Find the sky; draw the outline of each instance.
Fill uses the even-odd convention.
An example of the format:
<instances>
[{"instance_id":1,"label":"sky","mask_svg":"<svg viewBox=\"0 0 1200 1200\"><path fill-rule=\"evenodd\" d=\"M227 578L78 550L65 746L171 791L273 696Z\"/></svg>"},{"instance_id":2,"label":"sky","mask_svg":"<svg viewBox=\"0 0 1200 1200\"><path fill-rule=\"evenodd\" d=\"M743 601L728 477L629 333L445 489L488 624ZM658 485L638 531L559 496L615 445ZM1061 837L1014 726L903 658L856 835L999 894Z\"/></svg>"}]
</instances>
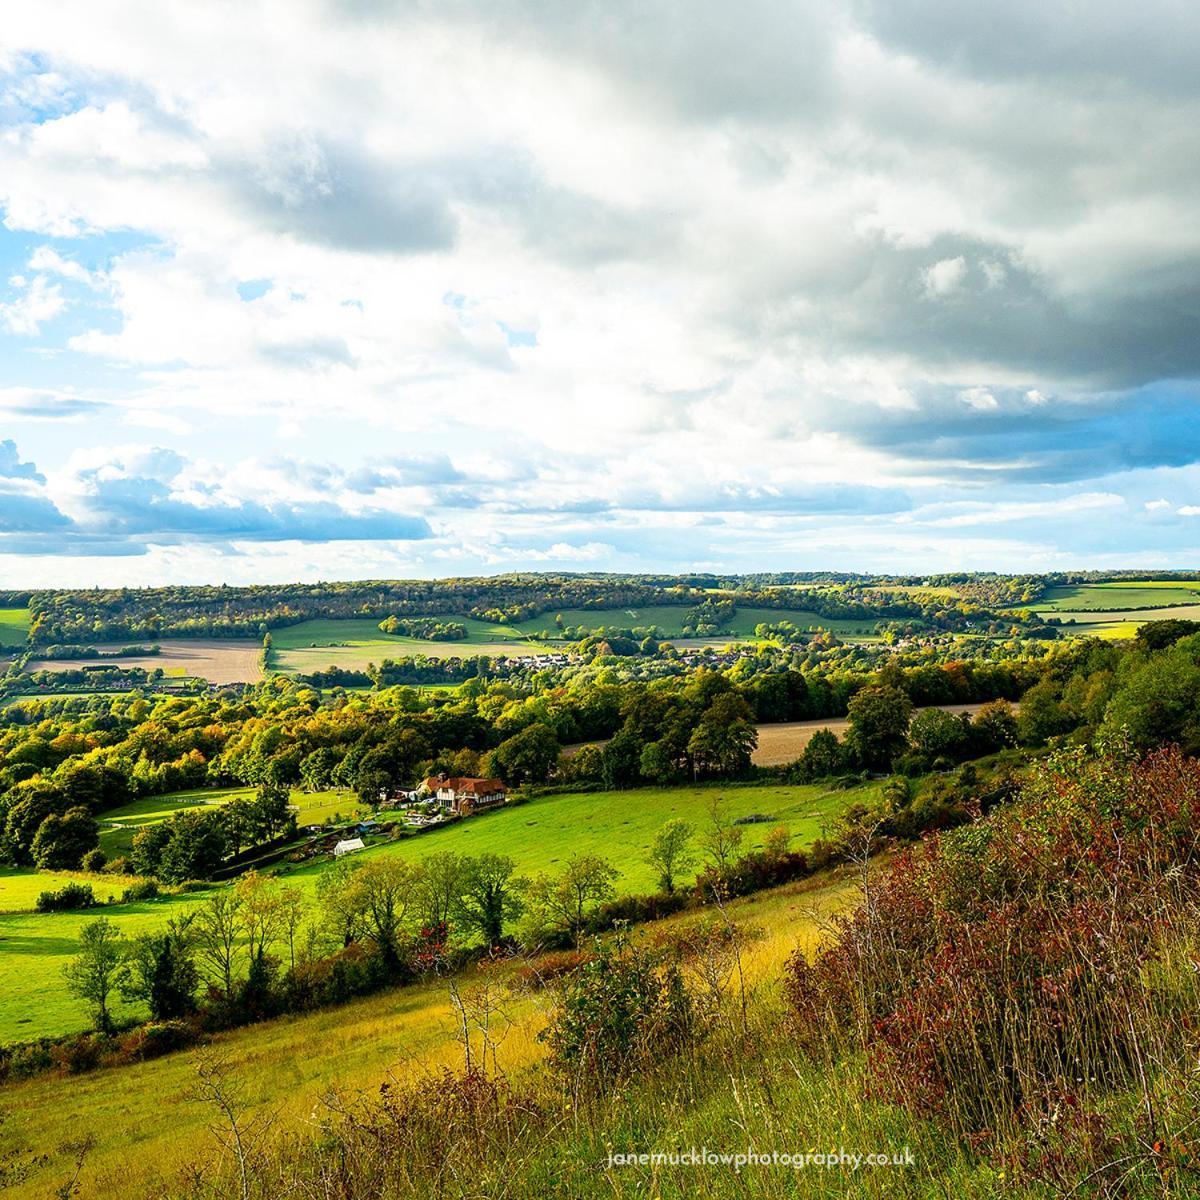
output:
<instances>
[{"instance_id":1,"label":"sky","mask_svg":"<svg viewBox=\"0 0 1200 1200\"><path fill-rule=\"evenodd\" d=\"M0 24L0 583L13 588L441 576L514 570L741 571L828 569L905 572L1200 567L1200 7L1171 1L1061 3L939 0L206 0L205 4L14 0Z\"/></svg>"}]
</instances>

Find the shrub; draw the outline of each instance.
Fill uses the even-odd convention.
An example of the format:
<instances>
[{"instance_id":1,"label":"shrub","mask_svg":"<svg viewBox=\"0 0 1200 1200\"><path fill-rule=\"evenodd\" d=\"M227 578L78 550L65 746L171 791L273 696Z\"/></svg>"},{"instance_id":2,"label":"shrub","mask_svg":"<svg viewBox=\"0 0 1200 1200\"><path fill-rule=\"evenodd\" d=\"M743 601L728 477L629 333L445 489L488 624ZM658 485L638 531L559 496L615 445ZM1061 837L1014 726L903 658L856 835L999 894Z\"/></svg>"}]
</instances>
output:
<instances>
[{"instance_id":1,"label":"shrub","mask_svg":"<svg viewBox=\"0 0 1200 1200\"><path fill-rule=\"evenodd\" d=\"M670 1044L685 1042L694 1030L693 1009L678 966L671 964L661 971L651 954L632 946L623 935L612 941L595 940L593 957L566 978L558 1007L539 1038L549 1045L551 1066L580 1088L605 1090L635 1066Z\"/></svg>"},{"instance_id":2,"label":"shrub","mask_svg":"<svg viewBox=\"0 0 1200 1200\"><path fill-rule=\"evenodd\" d=\"M104 873L109 874L124 874L126 875L134 873L130 860L124 856L119 857L109 860L103 868Z\"/></svg>"},{"instance_id":3,"label":"shrub","mask_svg":"<svg viewBox=\"0 0 1200 1200\"><path fill-rule=\"evenodd\" d=\"M197 1028L185 1021L173 1020L141 1025L120 1038L117 1047L120 1059L125 1062L142 1061L159 1057L193 1045L199 1040L200 1034Z\"/></svg>"},{"instance_id":4,"label":"shrub","mask_svg":"<svg viewBox=\"0 0 1200 1200\"><path fill-rule=\"evenodd\" d=\"M672 893L661 892L648 895L634 895L622 896L602 904L591 916L587 927L594 932L609 930L622 923L632 925L660 919L683 910L688 904L688 896L683 890Z\"/></svg>"},{"instance_id":5,"label":"shrub","mask_svg":"<svg viewBox=\"0 0 1200 1200\"><path fill-rule=\"evenodd\" d=\"M72 882L65 885L57 891L46 891L41 893L36 902L37 912L49 912L79 910L96 907L98 904L91 885Z\"/></svg>"},{"instance_id":6,"label":"shrub","mask_svg":"<svg viewBox=\"0 0 1200 1200\"><path fill-rule=\"evenodd\" d=\"M356 996L368 994L393 981L380 956L363 943L354 942L334 954L300 963L288 974L283 987L286 1006L294 1010L301 1010L341 1003Z\"/></svg>"},{"instance_id":7,"label":"shrub","mask_svg":"<svg viewBox=\"0 0 1200 1200\"><path fill-rule=\"evenodd\" d=\"M97 847L84 854L81 863L82 869L87 872L98 873L104 870L108 860L104 851Z\"/></svg>"},{"instance_id":8,"label":"shrub","mask_svg":"<svg viewBox=\"0 0 1200 1200\"><path fill-rule=\"evenodd\" d=\"M590 955L581 950L572 949L561 951L554 951L542 954L520 967L514 974L514 986L530 989L540 989L570 974L590 960Z\"/></svg>"},{"instance_id":9,"label":"shrub","mask_svg":"<svg viewBox=\"0 0 1200 1200\"><path fill-rule=\"evenodd\" d=\"M156 881L152 879L146 879L137 882L125 889L122 895L122 902L129 903L144 901L159 898L160 890Z\"/></svg>"},{"instance_id":10,"label":"shrub","mask_svg":"<svg viewBox=\"0 0 1200 1200\"><path fill-rule=\"evenodd\" d=\"M96 1069L100 1064L102 1055L109 1045L109 1038L102 1036L84 1034L61 1041L50 1047L50 1067L64 1074L78 1074Z\"/></svg>"},{"instance_id":11,"label":"shrub","mask_svg":"<svg viewBox=\"0 0 1200 1200\"><path fill-rule=\"evenodd\" d=\"M5 1071L5 1078L18 1079L25 1078L49 1070L53 1065L52 1044L44 1039L37 1042L13 1046L8 1050Z\"/></svg>"},{"instance_id":12,"label":"shrub","mask_svg":"<svg viewBox=\"0 0 1200 1200\"><path fill-rule=\"evenodd\" d=\"M330 1147L337 1147L338 1170L337 1195L352 1197L446 1194L448 1178L475 1180L513 1157L515 1147L527 1147L554 1119L539 1098L479 1069L470 1068L460 1072L445 1070L401 1083L384 1082L377 1098L351 1103L336 1098L330 1103L323 1131ZM267 1194L278 1194L296 1182L285 1167L278 1180L280 1187Z\"/></svg>"}]
</instances>

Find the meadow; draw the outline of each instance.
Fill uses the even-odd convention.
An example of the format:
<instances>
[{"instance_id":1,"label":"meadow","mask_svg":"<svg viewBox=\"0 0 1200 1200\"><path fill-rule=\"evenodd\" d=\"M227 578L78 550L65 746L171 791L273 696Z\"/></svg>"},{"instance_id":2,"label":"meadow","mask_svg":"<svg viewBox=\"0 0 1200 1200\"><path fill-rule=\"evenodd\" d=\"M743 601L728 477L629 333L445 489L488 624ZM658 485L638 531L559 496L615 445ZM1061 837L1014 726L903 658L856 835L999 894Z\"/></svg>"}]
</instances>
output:
<instances>
[{"instance_id":1,"label":"meadow","mask_svg":"<svg viewBox=\"0 0 1200 1200\"><path fill-rule=\"evenodd\" d=\"M38 896L44 891L60 889L70 883L90 884L98 900L105 902L116 899L134 880L133 876L111 875L79 871L34 871L24 868L0 867L0 915L34 911ZM3 925L0 925L0 940L3 936Z\"/></svg>"},{"instance_id":2,"label":"meadow","mask_svg":"<svg viewBox=\"0 0 1200 1200\"><path fill-rule=\"evenodd\" d=\"M17 1200L44 1196L72 1172L73 1154L67 1143L94 1138L82 1178L85 1195L99 1199L146 1194L158 1180L175 1178L187 1163L213 1153L212 1111L194 1098L196 1054L186 1051L148 1062L69 1078L41 1076L0 1089L5 1120L0 1123L0 1161L33 1161L29 1175L12 1183L6 1194ZM373 1093L382 1082L400 1083L439 1068L461 1069L464 1053L447 981L435 980L311 1014L278 1020L216 1036L213 1046L243 1094L247 1118L262 1117L290 1125L307 1121L333 1088L352 1096ZM859 896L856 876L838 873L729 903L728 915L747 929L748 941L742 964L751 992L770 1002L785 959L797 946L811 953L835 915L849 908ZM469 972L457 982L467 996L487 983L498 1006L492 1029L499 1065L516 1079L536 1074L544 1052L536 1037L546 1020L552 994L516 986L519 962ZM635 940L656 940L705 919L703 913L689 912L634 932Z\"/></svg>"},{"instance_id":3,"label":"meadow","mask_svg":"<svg viewBox=\"0 0 1200 1200\"><path fill-rule=\"evenodd\" d=\"M30 622L30 615L27 608L0 608L0 647L18 647L24 645L28 637Z\"/></svg>"},{"instance_id":4,"label":"meadow","mask_svg":"<svg viewBox=\"0 0 1200 1200\"><path fill-rule=\"evenodd\" d=\"M1171 581L1122 581L1103 583L1095 583L1049 588L1042 599L1030 606L1040 612L1050 613L1128 610L1197 604L1200 600L1200 581L1182 583Z\"/></svg>"},{"instance_id":5,"label":"meadow","mask_svg":"<svg viewBox=\"0 0 1200 1200\"><path fill-rule=\"evenodd\" d=\"M237 796L249 796L254 793L252 788L226 788L222 789L197 789L153 797L146 797L104 813L101 818L100 847L110 859L130 853L133 838L142 827L157 824L187 809L223 803Z\"/></svg>"},{"instance_id":6,"label":"meadow","mask_svg":"<svg viewBox=\"0 0 1200 1200\"><path fill-rule=\"evenodd\" d=\"M101 914L114 922L126 938L159 929L169 918L201 905L207 893L202 891L91 910L44 914L25 912L0 914L0 1044L88 1029L90 1024L83 1006L67 994L60 972L77 950L81 927ZM100 876L95 889L98 897L106 897L106 887L118 891L135 881L122 876ZM118 1002L113 1010L119 1018L143 1014L140 1008ZM5 881L17 896L29 884ZM40 873L36 874L38 892L46 888ZM52 887L61 873L53 874L47 879Z\"/></svg>"},{"instance_id":7,"label":"meadow","mask_svg":"<svg viewBox=\"0 0 1200 1200\"><path fill-rule=\"evenodd\" d=\"M230 787L226 788L202 788L143 798L104 813L101 818L100 846L110 859L130 852L134 835L145 826L157 824L184 810L225 803L236 798L248 798L256 794L253 787ZM347 819L367 815L370 811L352 791L342 789L320 792L292 791L290 803L295 810L298 826L319 824L336 817Z\"/></svg>"},{"instance_id":8,"label":"meadow","mask_svg":"<svg viewBox=\"0 0 1200 1200\"><path fill-rule=\"evenodd\" d=\"M547 796L446 827L370 847L360 856L397 855L410 862L444 850L470 856L486 852L511 856L521 873L554 872L573 854L597 854L609 859L620 873L616 889L623 894L656 891L654 872L643 859L654 835L664 822L678 816L702 829L711 796L722 795L732 817L762 813L772 821L744 826L743 849L759 846L775 822L787 824L796 846L809 845L848 803L875 793L879 784L843 791L817 786L690 787ZM26 911L0 916L0 973L6 981L0 997L0 1044L82 1030L89 1024L83 1007L66 995L61 982L61 967L77 949L80 927L100 914L95 911L40 914ZM149 931L204 900L209 889L102 909L126 937ZM317 882L333 861L326 859L301 866L287 864L270 871L315 904ZM1 896L25 897L29 908L39 892L54 884L38 871L8 872L0 881ZM296 794L303 825L326 805L349 816L357 808L352 793ZM164 798L139 802L150 821L180 804L178 796L164 804ZM96 890L99 897L124 888L130 881L120 877L101 875ZM119 1015L138 1011L118 1006Z\"/></svg>"},{"instance_id":9,"label":"meadow","mask_svg":"<svg viewBox=\"0 0 1200 1200\"><path fill-rule=\"evenodd\" d=\"M395 855L415 863L430 853L449 851L464 855L494 853L513 858L519 873L555 872L573 855L598 855L609 859L618 870L617 890L621 893L650 893L657 889L655 872L644 859L656 833L668 819L685 819L701 832L708 820L708 807L713 798L721 798L730 819L762 814L770 821L743 825L743 850L759 847L774 824L786 824L796 847L811 844L847 804L876 795L880 785L870 784L842 791L819 785L697 786L551 795L365 850L362 856ZM284 867L277 873L289 883L313 891L326 862L298 867Z\"/></svg>"},{"instance_id":10,"label":"meadow","mask_svg":"<svg viewBox=\"0 0 1200 1200\"><path fill-rule=\"evenodd\" d=\"M436 658L507 655L547 651L543 644L530 642L526 634L511 626L496 625L450 614L445 614L434 619L459 622L468 628L468 639L456 641L437 641L384 634L378 628L379 621L372 618L316 619L272 631L272 665L274 670L290 674L304 674L335 666L348 670L363 671L372 663L378 664L384 659L423 655Z\"/></svg>"}]
</instances>

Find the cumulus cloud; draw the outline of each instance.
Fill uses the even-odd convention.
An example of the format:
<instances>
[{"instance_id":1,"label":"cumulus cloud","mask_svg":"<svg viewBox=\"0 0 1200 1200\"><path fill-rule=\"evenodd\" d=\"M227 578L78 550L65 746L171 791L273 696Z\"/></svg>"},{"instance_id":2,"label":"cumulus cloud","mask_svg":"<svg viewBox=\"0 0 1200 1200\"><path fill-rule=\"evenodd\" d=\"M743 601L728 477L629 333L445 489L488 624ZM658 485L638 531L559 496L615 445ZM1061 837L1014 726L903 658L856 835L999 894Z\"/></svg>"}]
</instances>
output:
<instances>
[{"instance_id":1,"label":"cumulus cloud","mask_svg":"<svg viewBox=\"0 0 1200 1200\"><path fill-rule=\"evenodd\" d=\"M332 0L240 5L233 39L226 8L70 1L7 13L0 91L0 203L15 275L0 300L12 385L0 395L0 414L15 422L60 422L62 441L36 447L50 503L91 539L248 543L406 542L407 565L501 563L523 548L564 563L580 552L626 564L687 552L707 561L756 554L782 566L833 517L863 554L910 553L980 529L972 548L1050 562L1104 510L1066 503L1073 495L1126 495L1129 550L1190 553L1179 474L1200 462L1196 382L1200 377L1200 228L1194 220L1200 85L1192 68L1200 20L1166 0L1138 9L1098 0L1085 23L1023 0L963 8L942 0L773 0L579 4ZM121 444L131 428L152 430L166 457L140 456ZM1040 521L1044 532L1004 539L986 531ZM1021 490L993 510L995 485Z\"/></svg>"},{"instance_id":2,"label":"cumulus cloud","mask_svg":"<svg viewBox=\"0 0 1200 1200\"><path fill-rule=\"evenodd\" d=\"M44 275L38 274L31 279L16 275L9 280L10 285L17 294L15 298L0 304L0 322L9 333L26 336L37 334L45 323L60 314L67 304L58 285L52 282Z\"/></svg>"}]
</instances>

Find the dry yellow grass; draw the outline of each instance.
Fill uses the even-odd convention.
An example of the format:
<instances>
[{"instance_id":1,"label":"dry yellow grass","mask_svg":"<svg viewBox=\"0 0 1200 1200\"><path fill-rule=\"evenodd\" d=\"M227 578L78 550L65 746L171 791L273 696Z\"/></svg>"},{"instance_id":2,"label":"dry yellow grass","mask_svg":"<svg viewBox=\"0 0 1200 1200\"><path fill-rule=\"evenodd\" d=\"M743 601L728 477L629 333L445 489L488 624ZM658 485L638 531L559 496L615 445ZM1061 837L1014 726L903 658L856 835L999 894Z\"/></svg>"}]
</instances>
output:
<instances>
[{"instance_id":1,"label":"dry yellow grass","mask_svg":"<svg viewBox=\"0 0 1200 1200\"><path fill-rule=\"evenodd\" d=\"M171 1178L190 1161L216 1150L208 1126L213 1114L190 1096L195 1078L195 1055L186 1051L148 1063L73 1077L41 1077L0 1088L0 1164L9 1155L22 1162L44 1154L48 1158L7 1189L13 1200L44 1196L72 1175L73 1155L67 1144L85 1138L95 1139L83 1170L81 1196L97 1200L143 1195L156 1179ZM387 1078L402 1079L433 1068L461 1066L465 1056L447 980L437 980L306 1016L283 1019L216 1037L213 1046L243 1089L246 1103L260 1114L272 1113L281 1125L294 1126L309 1119L322 1096L332 1088L370 1092ZM784 960L798 946L810 951L824 934L832 917L852 906L859 891L854 877L846 874L778 889L729 904L728 916L749 928L752 935L741 961L749 985L772 991ZM510 966L460 975L456 983L465 996L489 986L500 1007L491 1029L501 1068L514 1075L533 1068L544 1053L536 1037L545 1022L551 997L547 992L512 991ZM650 937L721 914L689 912L637 932Z\"/></svg>"}]
</instances>

